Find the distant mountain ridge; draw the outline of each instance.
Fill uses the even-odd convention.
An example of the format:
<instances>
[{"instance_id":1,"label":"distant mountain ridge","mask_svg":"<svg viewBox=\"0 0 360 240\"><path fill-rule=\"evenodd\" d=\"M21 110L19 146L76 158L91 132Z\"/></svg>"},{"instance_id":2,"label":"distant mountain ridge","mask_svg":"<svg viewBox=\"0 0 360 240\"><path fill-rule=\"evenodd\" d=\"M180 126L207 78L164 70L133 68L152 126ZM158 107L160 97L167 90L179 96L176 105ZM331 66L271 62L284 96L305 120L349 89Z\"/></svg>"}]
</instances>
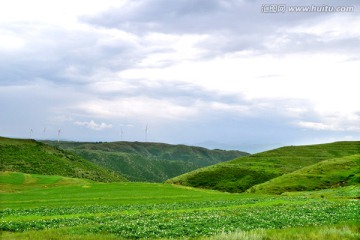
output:
<instances>
[{"instance_id":1,"label":"distant mountain ridge","mask_svg":"<svg viewBox=\"0 0 360 240\"><path fill-rule=\"evenodd\" d=\"M26 139L16 139L0 137L0 171L18 172L31 174L56 175L68 177L89 179L91 180L103 182L116 182L127 181L125 178L116 173L102 167L96 165L72 153L43 143L38 141Z\"/></svg>"},{"instance_id":2,"label":"distant mountain ridge","mask_svg":"<svg viewBox=\"0 0 360 240\"><path fill-rule=\"evenodd\" d=\"M247 156L196 170L168 180L168 183L178 184L188 186L211 189L230 192L243 192L251 188L256 192L280 193L287 190L285 186L281 189L277 189L274 184L267 184L268 190L265 189L265 184L260 188L253 187L279 177L280 181L282 175L291 173L302 168L316 164L326 160L354 155L347 163L353 167L353 158L356 158L360 152L360 141L355 141L351 142L339 142L324 144L300 146L291 146L283 147ZM352 174L359 172L359 167L351 170ZM331 184L337 184L334 180ZM327 167L334 163L330 162ZM335 161L343 161L339 159Z\"/></svg>"},{"instance_id":3,"label":"distant mountain ridge","mask_svg":"<svg viewBox=\"0 0 360 240\"><path fill-rule=\"evenodd\" d=\"M181 145L174 145L162 143L142 142L128 142L124 141L118 142L69 142L43 141L46 143L72 152L98 165L102 166L118 173L132 181L162 182L168 179L204 166L209 166L221 162L248 155L250 154L241 151L223 150L216 149L212 150L200 147Z\"/></svg>"}]
</instances>

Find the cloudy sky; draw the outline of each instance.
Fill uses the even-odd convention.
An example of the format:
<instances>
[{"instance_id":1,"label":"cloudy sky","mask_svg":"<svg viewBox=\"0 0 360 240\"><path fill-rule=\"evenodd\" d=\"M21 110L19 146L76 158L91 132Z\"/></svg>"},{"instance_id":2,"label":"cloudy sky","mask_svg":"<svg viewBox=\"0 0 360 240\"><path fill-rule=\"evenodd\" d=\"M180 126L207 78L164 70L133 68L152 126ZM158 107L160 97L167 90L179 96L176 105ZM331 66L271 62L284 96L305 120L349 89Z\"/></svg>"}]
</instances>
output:
<instances>
[{"instance_id":1,"label":"cloudy sky","mask_svg":"<svg viewBox=\"0 0 360 240\"><path fill-rule=\"evenodd\" d=\"M60 0L49 1L45 0L0 0L0 136L45 139L56 139L60 128L60 139L80 141L144 141L146 128L149 141L200 145L212 148L234 148L254 152L277 146L328 142L340 140L360 140L360 2L353 0L334 1L330 0L278 0L274 1L226 0ZM292 6L307 6L352 7L352 11L332 12L319 9L312 12L290 12ZM286 4L283 12L269 13L269 4Z\"/></svg>"}]
</instances>

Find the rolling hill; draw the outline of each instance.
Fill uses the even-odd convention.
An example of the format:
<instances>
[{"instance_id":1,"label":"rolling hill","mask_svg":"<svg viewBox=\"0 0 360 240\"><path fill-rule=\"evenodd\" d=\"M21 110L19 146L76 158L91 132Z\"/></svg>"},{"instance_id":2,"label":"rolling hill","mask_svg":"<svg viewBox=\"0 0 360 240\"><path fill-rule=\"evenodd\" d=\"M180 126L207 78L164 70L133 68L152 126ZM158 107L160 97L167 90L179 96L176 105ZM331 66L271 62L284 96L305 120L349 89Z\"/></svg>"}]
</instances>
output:
<instances>
[{"instance_id":1,"label":"rolling hill","mask_svg":"<svg viewBox=\"0 0 360 240\"><path fill-rule=\"evenodd\" d=\"M324 144L301 146L288 146L236 159L208 167L202 168L189 173L184 174L167 181L169 183L177 184L195 187L220 190L230 192L243 192L252 187L288 173L290 173L300 169L326 160L358 154L360 153L360 141L352 142L339 142Z\"/></svg>"},{"instance_id":2,"label":"rolling hill","mask_svg":"<svg viewBox=\"0 0 360 240\"><path fill-rule=\"evenodd\" d=\"M33 140L5 138L0 137L0 171L21 172L31 174L56 175L78 178L83 178L102 182L125 181L127 180L120 175L98 166L70 152Z\"/></svg>"},{"instance_id":3,"label":"rolling hill","mask_svg":"<svg viewBox=\"0 0 360 240\"><path fill-rule=\"evenodd\" d=\"M46 143L72 152L98 165L102 166L118 173L132 181L162 182L172 177L206 166L248 155L248 153L238 151L210 150L204 148L184 145L173 145L161 143L139 142L99 142L95 143L87 142L65 142L45 141Z\"/></svg>"},{"instance_id":4,"label":"rolling hill","mask_svg":"<svg viewBox=\"0 0 360 240\"><path fill-rule=\"evenodd\" d=\"M273 179L264 183L256 185L247 190L247 192L255 193L276 194L281 194L285 192L304 191L310 191L334 187L354 185L360 183L360 154L325 160L320 162L300 169Z\"/></svg>"}]
</instances>

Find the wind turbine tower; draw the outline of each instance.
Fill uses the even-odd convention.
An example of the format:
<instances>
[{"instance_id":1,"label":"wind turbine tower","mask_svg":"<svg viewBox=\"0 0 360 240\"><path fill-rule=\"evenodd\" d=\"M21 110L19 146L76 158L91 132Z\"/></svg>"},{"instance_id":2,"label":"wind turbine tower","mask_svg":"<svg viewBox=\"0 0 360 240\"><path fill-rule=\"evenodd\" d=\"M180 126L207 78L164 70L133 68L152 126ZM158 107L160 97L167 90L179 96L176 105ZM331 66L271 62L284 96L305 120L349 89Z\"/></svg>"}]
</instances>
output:
<instances>
[{"instance_id":1,"label":"wind turbine tower","mask_svg":"<svg viewBox=\"0 0 360 240\"><path fill-rule=\"evenodd\" d=\"M33 129L31 127L30 132L30 139L32 139Z\"/></svg>"},{"instance_id":2,"label":"wind turbine tower","mask_svg":"<svg viewBox=\"0 0 360 240\"><path fill-rule=\"evenodd\" d=\"M148 134L148 124L146 124L145 131L145 142L147 142Z\"/></svg>"},{"instance_id":3,"label":"wind turbine tower","mask_svg":"<svg viewBox=\"0 0 360 240\"><path fill-rule=\"evenodd\" d=\"M58 143L60 138L61 129L58 129Z\"/></svg>"},{"instance_id":4,"label":"wind turbine tower","mask_svg":"<svg viewBox=\"0 0 360 240\"><path fill-rule=\"evenodd\" d=\"M121 133L120 131L121 139L119 140L123 141L123 129L121 127Z\"/></svg>"}]
</instances>

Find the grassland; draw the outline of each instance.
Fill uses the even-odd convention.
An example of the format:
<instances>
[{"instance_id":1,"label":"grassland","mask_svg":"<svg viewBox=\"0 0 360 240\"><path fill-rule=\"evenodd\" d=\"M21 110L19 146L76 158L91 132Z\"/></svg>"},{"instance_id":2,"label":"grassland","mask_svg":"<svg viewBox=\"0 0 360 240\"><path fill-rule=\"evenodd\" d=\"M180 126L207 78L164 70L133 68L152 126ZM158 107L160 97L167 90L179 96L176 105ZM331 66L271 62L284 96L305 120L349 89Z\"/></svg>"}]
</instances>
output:
<instances>
[{"instance_id":1,"label":"grassland","mask_svg":"<svg viewBox=\"0 0 360 240\"><path fill-rule=\"evenodd\" d=\"M16 172L0 172L0 184L1 186L0 193L11 193L25 190L30 189L32 190L40 188L46 188L50 187L63 186L63 187L68 186L80 185L85 186L93 182L93 181L86 179L74 178L66 177L55 175L50 175L28 174Z\"/></svg>"},{"instance_id":2,"label":"grassland","mask_svg":"<svg viewBox=\"0 0 360 240\"><path fill-rule=\"evenodd\" d=\"M313 227L324 229L340 229L339 234L347 229L350 236L358 236L356 227L359 223L359 217L360 205L358 200L341 197L324 198L299 196L277 196L246 194L232 194L209 190L203 190L167 184L139 183L100 183L78 179L69 180L58 177L5 172L0 175L0 181L1 187L6 186L1 194L0 203L1 224L2 239L96 239L100 237L104 239L168 238L199 238L220 237L226 234L228 239L239 234L263 234L260 236L273 236L275 229L285 229L289 233L293 228L308 229L305 234L314 231ZM6 191L10 185L14 185L15 191ZM354 186L356 193L360 190L358 186Z\"/></svg>"},{"instance_id":3,"label":"grassland","mask_svg":"<svg viewBox=\"0 0 360 240\"><path fill-rule=\"evenodd\" d=\"M249 189L247 192L273 194L281 194L285 192L307 191L331 188L338 186L347 186L356 184L360 184L360 154L338 158L325 160L316 164L305 167L291 173L283 175L277 178L272 179L262 184L256 185Z\"/></svg>"},{"instance_id":4,"label":"grassland","mask_svg":"<svg viewBox=\"0 0 360 240\"><path fill-rule=\"evenodd\" d=\"M163 182L168 179L193 170L206 166L212 165L221 162L248 155L247 153L238 151L212 150L199 147L180 145L173 145L161 143L141 142L100 142L96 143L86 142L65 142L45 141L45 143L70 151L96 164L116 172L125 177L130 181Z\"/></svg>"},{"instance_id":5,"label":"grassland","mask_svg":"<svg viewBox=\"0 0 360 240\"><path fill-rule=\"evenodd\" d=\"M254 180L265 182L252 188L255 190L244 193L230 193L165 183L117 182L104 183L91 180L82 174L80 179L64 176L67 172L62 170L58 175L55 168L60 168L58 161L68 164L87 161L68 152L34 141L26 140L0 139L0 155L4 171L0 172L0 231L1 239L122 239L199 239L206 240L229 239L313 239L340 239L357 240L360 236L360 209L359 158L360 142L345 142L312 146L286 147L234 160L190 173L186 180L195 186L202 187L211 182L222 190L242 190ZM28 173L14 172L14 169L23 169ZM50 172L46 175L38 174L39 170ZM102 168L93 165L95 171ZM70 166L76 169L76 164ZM201 172L205 175L196 175Z\"/></svg>"},{"instance_id":6,"label":"grassland","mask_svg":"<svg viewBox=\"0 0 360 240\"><path fill-rule=\"evenodd\" d=\"M120 181L125 181L126 179L118 174L96 165L70 152L50 146L34 140L18 139L13 139L0 137L0 171L7 171L20 172L32 174L55 175L90 179L92 180L105 182Z\"/></svg>"},{"instance_id":7,"label":"grassland","mask_svg":"<svg viewBox=\"0 0 360 240\"><path fill-rule=\"evenodd\" d=\"M325 144L302 146L292 146L284 147L232 160L196 170L182 175L169 180L167 182L186 186L190 186L208 189L213 189L230 192L243 192L256 185L266 182L270 180L295 171L321 162L327 160L360 154L360 142L338 142ZM297 190L307 190L306 185L302 188ZM353 168L352 172L359 171ZM350 173L347 177L354 173ZM331 184L335 184L333 181Z\"/></svg>"}]
</instances>

